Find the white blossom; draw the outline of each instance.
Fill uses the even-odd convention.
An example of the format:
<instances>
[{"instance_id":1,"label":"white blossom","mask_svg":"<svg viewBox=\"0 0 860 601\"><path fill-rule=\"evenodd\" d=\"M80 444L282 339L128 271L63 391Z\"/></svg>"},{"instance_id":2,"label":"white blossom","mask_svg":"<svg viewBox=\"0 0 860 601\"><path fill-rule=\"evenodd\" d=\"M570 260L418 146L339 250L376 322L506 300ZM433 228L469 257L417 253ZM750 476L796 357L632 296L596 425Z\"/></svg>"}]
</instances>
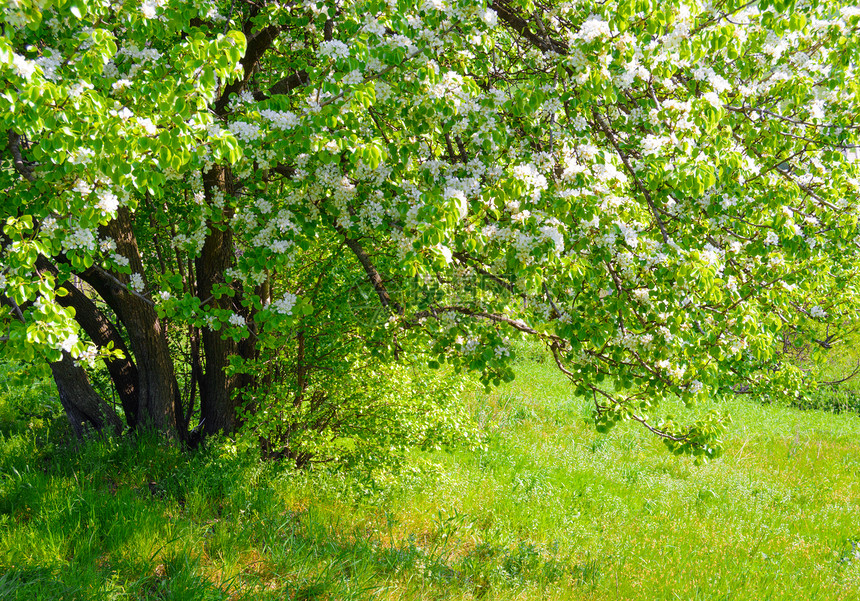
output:
<instances>
[{"instance_id":1,"label":"white blossom","mask_svg":"<svg viewBox=\"0 0 860 601\"><path fill-rule=\"evenodd\" d=\"M487 9L482 11L481 18L488 27L493 28L497 26L498 22L498 15L495 10L491 9Z\"/></svg>"},{"instance_id":2,"label":"white blossom","mask_svg":"<svg viewBox=\"0 0 860 601\"><path fill-rule=\"evenodd\" d=\"M333 59L341 58L345 58L349 57L350 53L349 49L345 43L339 40L329 40L321 43L318 53L319 57L335 58Z\"/></svg>"},{"instance_id":3,"label":"white blossom","mask_svg":"<svg viewBox=\"0 0 860 601\"><path fill-rule=\"evenodd\" d=\"M287 315L291 315L294 307L297 301L297 295L290 293L286 293L282 298L270 303L269 308L276 313Z\"/></svg>"},{"instance_id":4,"label":"white blossom","mask_svg":"<svg viewBox=\"0 0 860 601\"><path fill-rule=\"evenodd\" d=\"M73 348L79 341L79 336L75 333L71 333L60 342L60 350L70 353L72 352Z\"/></svg>"},{"instance_id":5,"label":"white blossom","mask_svg":"<svg viewBox=\"0 0 860 601\"><path fill-rule=\"evenodd\" d=\"M608 38L611 34L608 23L604 21L598 16L591 14L588 18L582 25L576 37L587 43L603 37Z\"/></svg>"},{"instance_id":6,"label":"white blossom","mask_svg":"<svg viewBox=\"0 0 860 601\"><path fill-rule=\"evenodd\" d=\"M105 213L112 215L117 211L119 204L119 198L108 189L102 188L97 191L96 195L98 199L98 207Z\"/></svg>"},{"instance_id":7,"label":"white blossom","mask_svg":"<svg viewBox=\"0 0 860 601\"><path fill-rule=\"evenodd\" d=\"M292 129L300 123L299 118L293 112L284 112L266 109L259 111L262 117L270 122L275 129L286 130Z\"/></svg>"},{"instance_id":8,"label":"white blossom","mask_svg":"<svg viewBox=\"0 0 860 601\"><path fill-rule=\"evenodd\" d=\"M17 54L13 54L13 61L12 63L15 70L18 75L26 79L30 79L33 75L35 73L37 64L33 61L31 61L22 56Z\"/></svg>"},{"instance_id":9,"label":"white blossom","mask_svg":"<svg viewBox=\"0 0 860 601\"><path fill-rule=\"evenodd\" d=\"M132 273L129 279L130 280L129 284L133 290L139 292L143 292L145 289L144 281L142 275L139 273Z\"/></svg>"}]
</instances>

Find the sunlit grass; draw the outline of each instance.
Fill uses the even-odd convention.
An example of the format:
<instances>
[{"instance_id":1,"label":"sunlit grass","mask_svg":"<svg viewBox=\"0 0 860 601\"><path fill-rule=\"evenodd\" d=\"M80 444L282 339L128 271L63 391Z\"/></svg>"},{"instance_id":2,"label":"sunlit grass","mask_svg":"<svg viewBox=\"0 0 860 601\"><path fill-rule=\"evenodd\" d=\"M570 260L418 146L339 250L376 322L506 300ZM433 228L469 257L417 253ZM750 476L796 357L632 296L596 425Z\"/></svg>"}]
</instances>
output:
<instances>
[{"instance_id":1,"label":"sunlit grass","mask_svg":"<svg viewBox=\"0 0 860 601\"><path fill-rule=\"evenodd\" d=\"M295 472L282 465L261 462L224 440L190 456L158 441L93 441L76 449L63 442L61 419L22 426L8 395L0 400L0 533L0 599L627 599L857 599L860 591L860 417L754 404L745 398L729 399L722 408L734 416L723 458L705 465L668 454L662 444L636 424L623 424L605 435L593 430L588 400L576 398L551 365L535 357L518 365L518 380L488 395L478 390L466 400L487 435L485 451L449 450L433 454L416 453L398 474Z\"/></svg>"}]
</instances>

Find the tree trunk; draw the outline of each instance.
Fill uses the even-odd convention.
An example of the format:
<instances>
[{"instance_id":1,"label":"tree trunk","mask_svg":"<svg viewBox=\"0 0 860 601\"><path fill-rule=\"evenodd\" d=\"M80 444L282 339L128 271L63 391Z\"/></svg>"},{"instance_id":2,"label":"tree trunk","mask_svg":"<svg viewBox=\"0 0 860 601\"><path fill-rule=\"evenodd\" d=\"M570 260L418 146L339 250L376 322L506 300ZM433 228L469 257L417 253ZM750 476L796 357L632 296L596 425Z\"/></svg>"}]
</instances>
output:
<instances>
[{"instance_id":1,"label":"tree trunk","mask_svg":"<svg viewBox=\"0 0 860 601\"><path fill-rule=\"evenodd\" d=\"M75 319L97 347L104 348L111 342L114 349L121 351L125 357L105 360L106 367L122 404L128 426L133 428L137 425L139 374L121 335L116 326L98 308L95 303L80 290L69 282L65 282L62 286L68 293L64 296L57 296L57 302L64 307L72 307L75 311ZM44 256L37 259L37 269L41 272L49 272L56 275L56 269Z\"/></svg>"},{"instance_id":2,"label":"tree trunk","mask_svg":"<svg viewBox=\"0 0 860 601\"><path fill-rule=\"evenodd\" d=\"M114 433L121 434L123 427L122 421L111 406L105 402L92 387L84 369L77 365L68 352L63 351L63 359L51 363L50 367L59 393L59 397L73 431L78 438L82 438L90 431L101 432L106 428L112 429Z\"/></svg>"},{"instance_id":3,"label":"tree trunk","mask_svg":"<svg viewBox=\"0 0 860 601\"><path fill-rule=\"evenodd\" d=\"M235 394L238 382L236 375L228 376L227 369L230 357L237 354L239 345L231 339L223 338L220 331L203 328L201 334L204 356L204 374L200 381L201 397L201 414L204 435L220 432L231 433L239 426L236 411L239 401ZM212 298L214 286L224 283L224 272L235 264L232 232L220 223L208 222L209 231L200 257L196 259L197 291L200 298L209 299L212 307L235 311L239 306L238 300L225 295L217 299ZM203 176L207 200L211 201L215 194L230 194L230 174L225 167L216 166ZM230 215L225 214L224 218L229 219Z\"/></svg>"},{"instance_id":4,"label":"tree trunk","mask_svg":"<svg viewBox=\"0 0 860 601\"><path fill-rule=\"evenodd\" d=\"M138 371L138 406L137 417L139 425L155 429L174 439L178 436L175 405L179 398L178 387L166 336L152 302L142 296L127 289L128 276L121 274L115 277L99 268L93 267L80 274L102 297L114 311L128 332L130 344ZM132 227L130 211L124 206L118 210L117 216L104 230L116 241L118 254L128 258L132 273L145 274Z\"/></svg>"}]
</instances>

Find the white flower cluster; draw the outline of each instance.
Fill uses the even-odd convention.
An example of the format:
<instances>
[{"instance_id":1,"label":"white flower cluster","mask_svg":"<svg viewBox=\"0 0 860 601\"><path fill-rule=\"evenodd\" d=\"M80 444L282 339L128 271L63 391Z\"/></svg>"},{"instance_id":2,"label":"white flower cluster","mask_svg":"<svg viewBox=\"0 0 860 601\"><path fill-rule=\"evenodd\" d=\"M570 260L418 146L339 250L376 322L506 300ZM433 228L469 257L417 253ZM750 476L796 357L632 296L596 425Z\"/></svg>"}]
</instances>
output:
<instances>
[{"instance_id":1,"label":"white flower cluster","mask_svg":"<svg viewBox=\"0 0 860 601\"><path fill-rule=\"evenodd\" d=\"M662 370L666 371L670 377L677 381L682 378L686 370L686 366L675 366L666 358L655 363L655 366Z\"/></svg>"},{"instance_id":2,"label":"white flower cluster","mask_svg":"<svg viewBox=\"0 0 860 601\"><path fill-rule=\"evenodd\" d=\"M701 97L705 100L715 108L722 108L723 104L719 96L716 92L707 92Z\"/></svg>"},{"instance_id":3,"label":"white flower cluster","mask_svg":"<svg viewBox=\"0 0 860 601\"><path fill-rule=\"evenodd\" d=\"M128 46L122 48L118 50L116 56L121 57L126 56L142 64L147 62L155 64L159 62L162 57L162 53L155 48L146 48L140 49L133 43ZM136 68L131 68L129 75L131 77L135 74ZM163 0L158 0L158 4L163 4ZM135 65L138 69L140 65Z\"/></svg>"},{"instance_id":4,"label":"white flower cluster","mask_svg":"<svg viewBox=\"0 0 860 601\"><path fill-rule=\"evenodd\" d=\"M111 260L117 265L121 267L128 267L130 263L129 259L126 257L117 253L111 253Z\"/></svg>"},{"instance_id":5,"label":"white flower cluster","mask_svg":"<svg viewBox=\"0 0 860 601\"><path fill-rule=\"evenodd\" d=\"M184 250L196 254L200 252L205 242L207 229L205 218L201 218L199 225L190 235L181 234L177 234L172 241L172 245L179 250Z\"/></svg>"},{"instance_id":6,"label":"white flower cluster","mask_svg":"<svg viewBox=\"0 0 860 601\"><path fill-rule=\"evenodd\" d=\"M56 232L58 228L58 223L54 217L47 217L42 221L40 229L43 233L48 236L52 236Z\"/></svg>"},{"instance_id":7,"label":"white flower cluster","mask_svg":"<svg viewBox=\"0 0 860 601\"><path fill-rule=\"evenodd\" d=\"M22 56L17 54L13 54L13 60L12 65L18 75L26 79L30 79L33 75L35 73L37 64L33 61L31 61Z\"/></svg>"},{"instance_id":8,"label":"white flower cluster","mask_svg":"<svg viewBox=\"0 0 860 601\"><path fill-rule=\"evenodd\" d=\"M241 110L243 105L254 103L253 93L248 90L242 90L239 94L231 96L229 104L230 110L235 111Z\"/></svg>"},{"instance_id":9,"label":"white flower cluster","mask_svg":"<svg viewBox=\"0 0 860 601\"><path fill-rule=\"evenodd\" d=\"M592 14L587 19L581 26L579 31L574 37L588 43L600 38L607 38L611 36L611 32L608 23L602 20L599 16Z\"/></svg>"},{"instance_id":10,"label":"white flower cluster","mask_svg":"<svg viewBox=\"0 0 860 601\"><path fill-rule=\"evenodd\" d=\"M339 40L329 40L321 43L318 53L319 57L331 58L335 59L342 58L347 58L351 55L348 46L343 42Z\"/></svg>"},{"instance_id":11,"label":"white flower cluster","mask_svg":"<svg viewBox=\"0 0 860 601\"><path fill-rule=\"evenodd\" d=\"M28 17L24 12L25 5L21 2L12 1L10 2L5 2L2 15L3 19L7 23L12 27L20 29L25 27L28 21Z\"/></svg>"},{"instance_id":12,"label":"white flower cluster","mask_svg":"<svg viewBox=\"0 0 860 601\"><path fill-rule=\"evenodd\" d=\"M384 26L378 21L376 17L372 15L368 15L362 27L363 30L372 35L375 35L381 38L385 36L386 30Z\"/></svg>"},{"instance_id":13,"label":"white flower cluster","mask_svg":"<svg viewBox=\"0 0 860 601\"><path fill-rule=\"evenodd\" d=\"M536 202L539 201L542 191L547 189L547 181L545 176L538 171L534 164L522 164L514 167L513 172L515 176L526 184L532 191L532 200Z\"/></svg>"},{"instance_id":14,"label":"white flower cluster","mask_svg":"<svg viewBox=\"0 0 860 601\"><path fill-rule=\"evenodd\" d=\"M157 13L157 9L162 7L165 3L165 0L144 0L141 6L141 11L145 19L154 19Z\"/></svg>"},{"instance_id":15,"label":"white flower cluster","mask_svg":"<svg viewBox=\"0 0 860 601\"><path fill-rule=\"evenodd\" d=\"M468 354L472 353L478 348L480 341L475 338L471 337L463 343L463 351Z\"/></svg>"},{"instance_id":16,"label":"white flower cluster","mask_svg":"<svg viewBox=\"0 0 860 601\"><path fill-rule=\"evenodd\" d=\"M635 250L639 243L638 235L640 231L645 228L640 223L636 222L628 224L619 220L615 222L624 238L625 243Z\"/></svg>"},{"instance_id":17,"label":"white flower cluster","mask_svg":"<svg viewBox=\"0 0 860 601\"><path fill-rule=\"evenodd\" d=\"M259 139L261 136L261 131L259 125L241 121L237 121L228 125L228 130L232 133L239 139L246 142L250 142Z\"/></svg>"},{"instance_id":18,"label":"white flower cluster","mask_svg":"<svg viewBox=\"0 0 860 601\"><path fill-rule=\"evenodd\" d=\"M117 92L121 92L124 90L132 87L133 83L131 80L122 78L112 83L112 90Z\"/></svg>"},{"instance_id":19,"label":"white flower cluster","mask_svg":"<svg viewBox=\"0 0 860 601\"><path fill-rule=\"evenodd\" d=\"M643 304L648 304L650 301L650 293L649 289L645 288L637 288L632 291L633 298L637 301Z\"/></svg>"},{"instance_id":20,"label":"white flower cluster","mask_svg":"<svg viewBox=\"0 0 860 601\"><path fill-rule=\"evenodd\" d=\"M710 67L703 66L693 71L693 77L697 80L702 81L707 80L711 85L714 91L719 94L727 91L731 91L732 87L730 83L726 79L719 75Z\"/></svg>"},{"instance_id":21,"label":"white flower cluster","mask_svg":"<svg viewBox=\"0 0 860 601\"><path fill-rule=\"evenodd\" d=\"M84 147L78 147L68 158L68 162L71 164L86 164L90 163L95 155L95 152L91 149Z\"/></svg>"},{"instance_id":22,"label":"white flower cluster","mask_svg":"<svg viewBox=\"0 0 860 601\"><path fill-rule=\"evenodd\" d=\"M294 307L297 301L297 295L290 293L286 293L282 298L270 303L269 308L276 313L284 315L291 315Z\"/></svg>"},{"instance_id":23,"label":"white flower cluster","mask_svg":"<svg viewBox=\"0 0 860 601\"><path fill-rule=\"evenodd\" d=\"M344 75L340 82L344 85L355 85L360 84L363 80L363 76L360 71L356 69Z\"/></svg>"},{"instance_id":24,"label":"white flower cluster","mask_svg":"<svg viewBox=\"0 0 860 601\"><path fill-rule=\"evenodd\" d=\"M592 170L598 179L607 182L616 181L623 183L627 181L627 176L615 166L612 160L606 157L606 163L596 163L592 165Z\"/></svg>"},{"instance_id":25,"label":"white flower cluster","mask_svg":"<svg viewBox=\"0 0 860 601\"><path fill-rule=\"evenodd\" d=\"M147 118L142 118L138 117L136 120L139 126L143 128L147 135L151 136L157 134L157 129L155 125L151 119Z\"/></svg>"},{"instance_id":26,"label":"white flower cluster","mask_svg":"<svg viewBox=\"0 0 860 601\"><path fill-rule=\"evenodd\" d=\"M129 284L133 290L140 293L145 290L145 286L143 278L140 273L134 273L130 275L130 280Z\"/></svg>"},{"instance_id":27,"label":"white flower cluster","mask_svg":"<svg viewBox=\"0 0 860 601\"><path fill-rule=\"evenodd\" d=\"M292 129L300 123L300 121L296 114L291 112L284 112L267 109L265 109L259 112L263 118L270 122L275 129L286 130Z\"/></svg>"},{"instance_id":28,"label":"white flower cluster","mask_svg":"<svg viewBox=\"0 0 860 601\"><path fill-rule=\"evenodd\" d=\"M96 237L93 231L89 229L75 226L63 241L63 249L66 251L79 249L83 250L92 251L96 250Z\"/></svg>"},{"instance_id":29,"label":"white flower cluster","mask_svg":"<svg viewBox=\"0 0 860 601\"><path fill-rule=\"evenodd\" d=\"M60 350L61 350L70 354L74 347L79 341L79 337L76 333L72 332L67 336L60 342Z\"/></svg>"},{"instance_id":30,"label":"white flower cluster","mask_svg":"<svg viewBox=\"0 0 860 601\"><path fill-rule=\"evenodd\" d=\"M54 49L46 48L44 52L48 53L36 59L36 63L40 67L45 78L52 81L57 81L58 77L57 70L60 66L62 62L60 53Z\"/></svg>"},{"instance_id":31,"label":"white flower cluster","mask_svg":"<svg viewBox=\"0 0 860 601\"><path fill-rule=\"evenodd\" d=\"M95 193L98 199L98 207L105 213L109 215L115 214L119 206L119 198L108 189L104 188L99 190Z\"/></svg>"},{"instance_id":32,"label":"white flower cluster","mask_svg":"<svg viewBox=\"0 0 860 601\"><path fill-rule=\"evenodd\" d=\"M817 319L822 319L826 318L827 314L821 307L816 305L811 308L809 312L811 316Z\"/></svg>"},{"instance_id":33,"label":"white flower cluster","mask_svg":"<svg viewBox=\"0 0 860 601\"><path fill-rule=\"evenodd\" d=\"M656 136L652 134L648 134L642 141L642 154L648 156L657 154L666 146L671 143L671 139L666 136Z\"/></svg>"},{"instance_id":34,"label":"white flower cluster","mask_svg":"<svg viewBox=\"0 0 860 601\"><path fill-rule=\"evenodd\" d=\"M647 82L651 75L649 70L639 62L639 58L635 56L632 60L625 65L625 70L618 78L618 83L622 89L630 89L637 78ZM579 130L586 129L583 127L578 127Z\"/></svg>"},{"instance_id":35,"label":"white flower cluster","mask_svg":"<svg viewBox=\"0 0 860 601\"><path fill-rule=\"evenodd\" d=\"M495 10L491 9L488 9L481 11L481 19L488 27L493 28L497 26L498 22L498 15Z\"/></svg>"},{"instance_id":36,"label":"white flower cluster","mask_svg":"<svg viewBox=\"0 0 860 601\"><path fill-rule=\"evenodd\" d=\"M235 313L231 313L228 318L228 322L232 325L236 327L243 327L247 326L245 318Z\"/></svg>"},{"instance_id":37,"label":"white flower cluster","mask_svg":"<svg viewBox=\"0 0 860 601\"><path fill-rule=\"evenodd\" d=\"M88 196L92 191L92 187L89 182L82 180L77 180L72 190L78 193L83 197Z\"/></svg>"},{"instance_id":38,"label":"white flower cluster","mask_svg":"<svg viewBox=\"0 0 860 601\"><path fill-rule=\"evenodd\" d=\"M443 195L446 200L454 200L459 212L460 219L464 219L468 214L468 203L465 194L462 190L452 187L447 187L444 192Z\"/></svg>"},{"instance_id":39,"label":"white flower cluster","mask_svg":"<svg viewBox=\"0 0 860 601\"><path fill-rule=\"evenodd\" d=\"M552 242L555 246L556 252L560 254L564 252L565 246L564 236L560 229L564 227L560 222L552 224L541 225L540 230L544 237L546 239Z\"/></svg>"}]
</instances>

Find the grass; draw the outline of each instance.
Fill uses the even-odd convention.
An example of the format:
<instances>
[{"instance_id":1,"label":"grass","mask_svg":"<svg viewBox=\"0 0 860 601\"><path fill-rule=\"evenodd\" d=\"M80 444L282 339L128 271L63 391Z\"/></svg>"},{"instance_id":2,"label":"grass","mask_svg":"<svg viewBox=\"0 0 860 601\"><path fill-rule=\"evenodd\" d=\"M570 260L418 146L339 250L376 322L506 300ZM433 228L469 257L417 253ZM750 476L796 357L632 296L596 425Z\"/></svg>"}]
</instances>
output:
<instances>
[{"instance_id":1,"label":"grass","mask_svg":"<svg viewBox=\"0 0 860 601\"><path fill-rule=\"evenodd\" d=\"M735 416L724 457L705 466L668 454L661 443L635 424L624 424L605 435L594 432L588 402L575 398L551 365L537 356L517 364L518 380L488 395L477 391L467 400L488 438L485 451L416 452L399 473L295 472L280 464L262 462L228 441L217 441L190 456L156 440L95 440L75 448L66 441L62 420L51 418L50 390L35 384L25 389L0 385L0 599L381 599L710 599L857 599L860 592L860 419L856 414L807 411L732 398L723 408ZM39 395L38 411L22 412Z\"/></svg>"}]
</instances>

